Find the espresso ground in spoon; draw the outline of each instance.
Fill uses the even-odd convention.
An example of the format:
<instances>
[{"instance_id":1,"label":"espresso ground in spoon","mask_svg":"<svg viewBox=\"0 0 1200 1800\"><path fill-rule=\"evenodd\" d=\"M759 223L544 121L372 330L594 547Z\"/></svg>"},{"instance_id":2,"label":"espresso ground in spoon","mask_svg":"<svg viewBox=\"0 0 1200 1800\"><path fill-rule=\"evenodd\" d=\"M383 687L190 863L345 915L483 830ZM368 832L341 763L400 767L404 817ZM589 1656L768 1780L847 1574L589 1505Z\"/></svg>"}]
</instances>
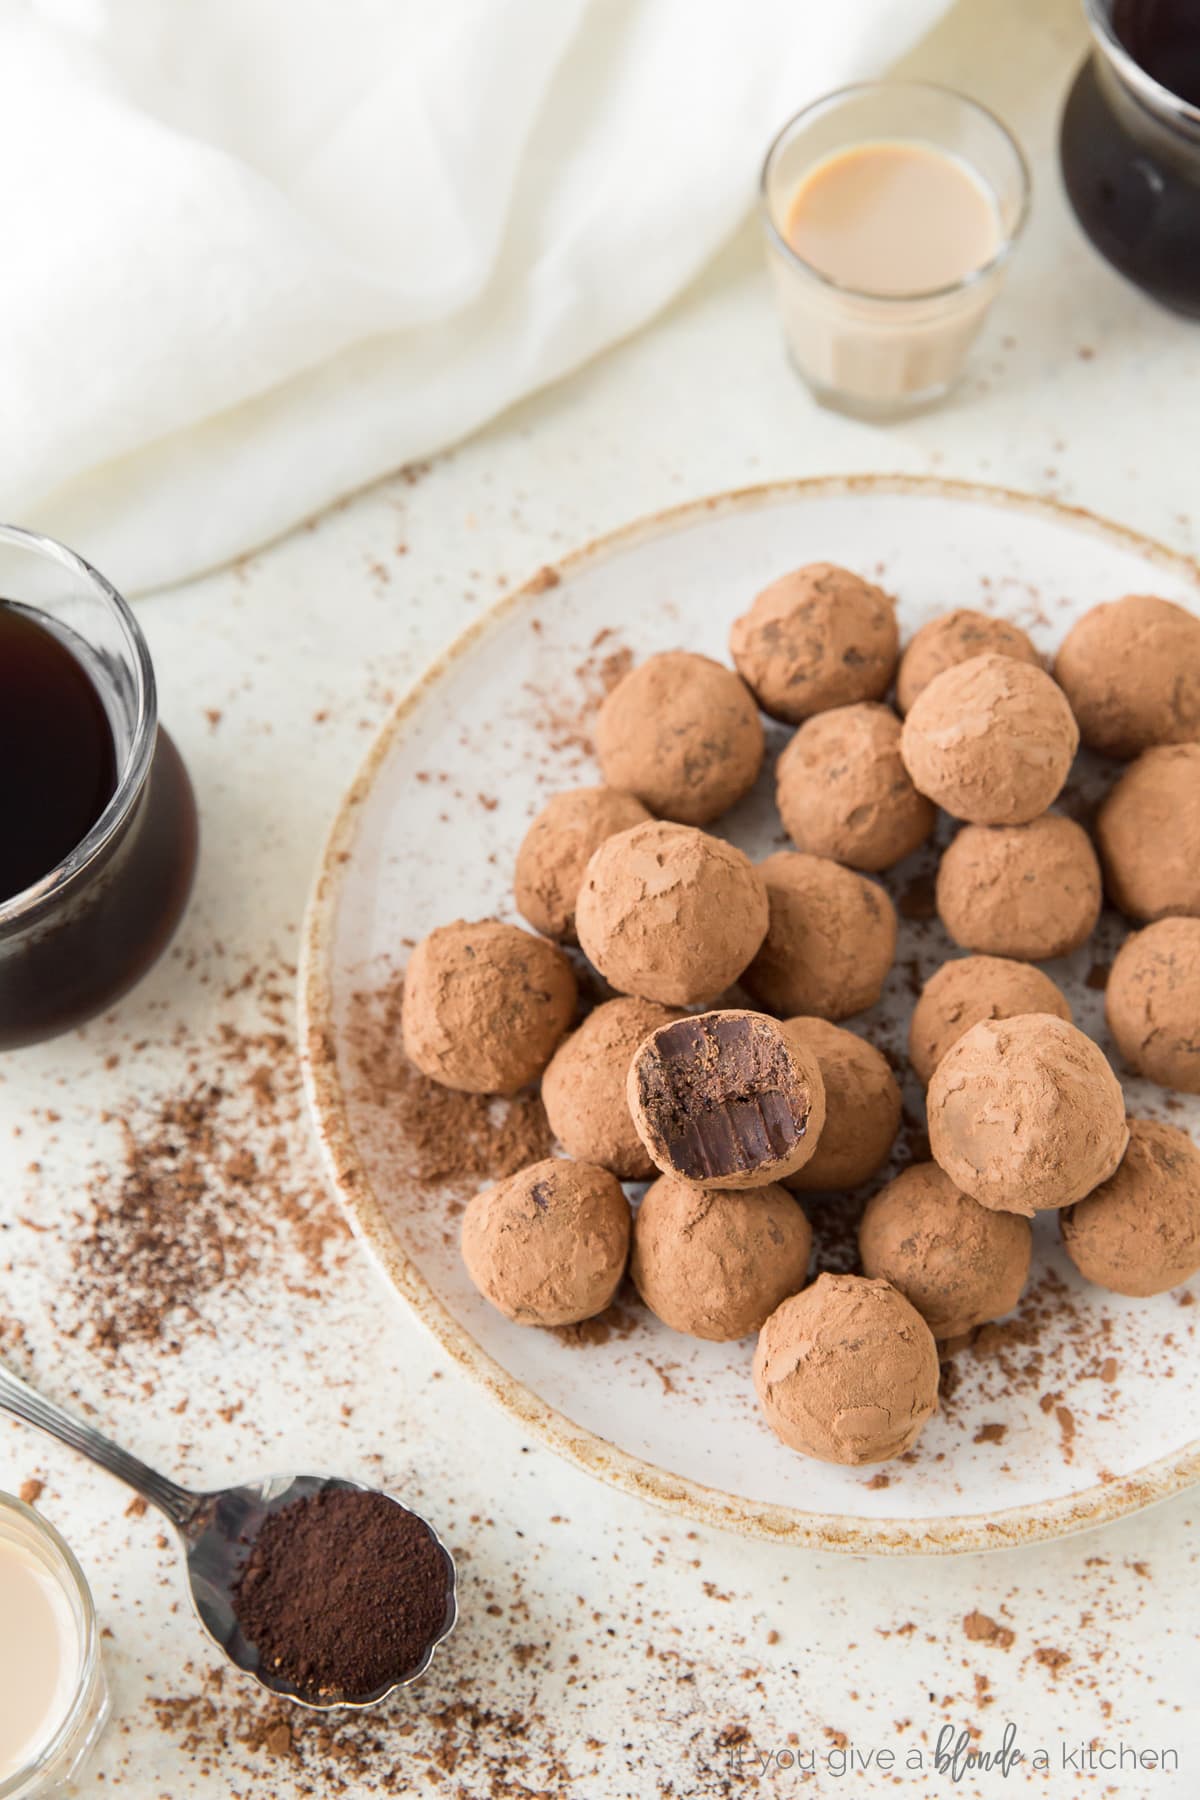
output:
<instances>
[{"instance_id":1,"label":"espresso ground in spoon","mask_svg":"<svg viewBox=\"0 0 1200 1800\"><path fill-rule=\"evenodd\" d=\"M343 1695L352 1700L370 1698L414 1672L445 1626L450 1594L449 1560L424 1522L381 1493L331 1488L293 1503L266 1518L234 1590L234 1607L243 1635L258 1650L261 1666L290 1680L302 1695L323 1699Z\"/></svg>"}]
</instances>

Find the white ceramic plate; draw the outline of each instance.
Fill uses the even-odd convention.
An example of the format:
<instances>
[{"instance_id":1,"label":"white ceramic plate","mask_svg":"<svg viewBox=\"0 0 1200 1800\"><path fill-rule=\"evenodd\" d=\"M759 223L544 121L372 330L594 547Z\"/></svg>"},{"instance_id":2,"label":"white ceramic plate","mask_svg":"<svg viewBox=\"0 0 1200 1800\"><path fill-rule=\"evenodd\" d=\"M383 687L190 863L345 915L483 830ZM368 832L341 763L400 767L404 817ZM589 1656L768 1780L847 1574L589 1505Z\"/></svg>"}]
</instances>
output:
<instances>
[{"instance_id":1,"label":"white ceramic plate","mask_svg":"<svg viewBox=\"0 0 1200 1800\"><path fill-rule=\"evenodd\" d=\"M607 654L627 645L637 656L680 645L724 657L729 622L770 578L807 560L835 560L878 580L897 595L904 637L932 615L959 604L1005 613L1051 651L1077 615L1098 600L1148 590L1200 606L1197 571L1189 561L1084 513L994 489L882 476L800 482L725 496L647 520L587 548L505 600L452 648L403 701L373 749L334 826L309 912L301 981L302 1039L318 1131L349 1218L388 1279L461 1364L532 1430L595 1473L684 1514L762 1535L861 1553L977 1548L1059 1534L1141 1507L1200 1478L1200 1353L1190 1292L1135 1303L1085 1288L1060 1253L1053 1218L1038 1220L1031 1332L989 1356L959 1353L951 1402L927 1427L910 1459L876 1470L825 1466L784 1450L759 1418L749 1378L751 1344L711 1345L675 1335L630 1301L606 1341L584 1345L508 1323L474 1293L459 1260L454 1202L442 1188L402 1178L406 1155L395 1124L358 1090L353 1048L361 997L394 974L408 944L452 917L515 916L509 885L514 853L529 819L554 789L598 778L572 726ZM851 1023L882 1046L901 1055L913 989L949 948L937 922L906 920L891 983L879 1007ZM1050 971L1067 987L1077 1018L1111 1053L1097 981L1123 930L1107 913L1093 944ZM720 827L756 857L780 845L767 770L757 793ZM1200 1104L1128 1079L1130 1109L1200 1130ZM894 895L911 903L933 862L916 858L887 878ZM922 1097L909 1078L905 1103L919 1119Z\"/></svg>"}]
</instances>

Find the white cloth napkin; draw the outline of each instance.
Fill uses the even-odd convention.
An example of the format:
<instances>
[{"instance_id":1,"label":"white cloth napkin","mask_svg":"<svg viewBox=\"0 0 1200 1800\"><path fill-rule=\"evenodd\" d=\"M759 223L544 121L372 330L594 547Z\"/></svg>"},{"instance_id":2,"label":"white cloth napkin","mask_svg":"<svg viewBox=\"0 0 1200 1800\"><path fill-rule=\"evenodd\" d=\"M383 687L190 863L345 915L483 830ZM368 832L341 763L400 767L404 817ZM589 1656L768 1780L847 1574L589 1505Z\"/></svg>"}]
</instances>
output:
<instances>
[{"instance_id":1,"label":"white cloth napkin","mask_svg":"<svg viewBox=\"0 0 1200 1800\"><path fill-rule=\"evenodd\" d=\"M0 515L60 535L128 590L173 581L249 549L356 486L461 437L514 401L645 322L699 271L751 204L759 161L776 126L820 91L880 70L943 11L944 0L386 0L0 0L0 166L4 171L6 261L0 285Z\"/></svg>"}]
</instances>

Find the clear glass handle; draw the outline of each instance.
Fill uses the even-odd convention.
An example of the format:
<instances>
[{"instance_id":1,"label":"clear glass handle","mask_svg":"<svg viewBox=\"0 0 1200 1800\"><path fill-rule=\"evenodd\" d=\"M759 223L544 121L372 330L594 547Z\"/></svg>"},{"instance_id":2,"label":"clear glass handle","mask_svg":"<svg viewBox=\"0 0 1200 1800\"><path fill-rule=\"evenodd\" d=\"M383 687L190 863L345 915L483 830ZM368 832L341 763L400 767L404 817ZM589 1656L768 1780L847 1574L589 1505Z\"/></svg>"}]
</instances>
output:
<instances>
[{"instance_id":1,"label":"clear glass handle","mask_svg":"<svg viewBox=\"0 0 1200 1800\"><path fill-rule=\"evenodd\" d=\"M157 1507L181 1530L185 1529L202 1503L201 1498L177 1485L126 1452L101 1433L39 1395L34 1389L0 1365L0 1408L62 1441L117 1477Z\"/></svg>"}]
</instances>

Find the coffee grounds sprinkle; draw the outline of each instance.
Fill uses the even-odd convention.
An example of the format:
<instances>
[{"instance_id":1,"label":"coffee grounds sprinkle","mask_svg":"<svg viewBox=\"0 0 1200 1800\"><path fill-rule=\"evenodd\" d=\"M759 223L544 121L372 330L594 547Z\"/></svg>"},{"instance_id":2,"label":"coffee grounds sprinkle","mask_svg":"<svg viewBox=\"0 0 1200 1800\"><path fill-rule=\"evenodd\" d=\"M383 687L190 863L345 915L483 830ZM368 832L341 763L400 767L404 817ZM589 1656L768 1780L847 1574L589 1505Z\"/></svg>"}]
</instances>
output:
<instances>
[{"instance_id":1,"label":"coffee grounds sprinkle","mask_svg":"<svg viewBox=\"0 0 1200 1800\"><path fill-rule=\"evenodd\" d=\"M451 1577L446 1557L424 1521L380 1493L329 1488L288 1505L265 1519L234 1590L234 1609L245 1637L257 1650L262 1668L278 1673L309 1697L367 1699L415 1672L446 1624Z\"/></svg>"}]
</instances>

